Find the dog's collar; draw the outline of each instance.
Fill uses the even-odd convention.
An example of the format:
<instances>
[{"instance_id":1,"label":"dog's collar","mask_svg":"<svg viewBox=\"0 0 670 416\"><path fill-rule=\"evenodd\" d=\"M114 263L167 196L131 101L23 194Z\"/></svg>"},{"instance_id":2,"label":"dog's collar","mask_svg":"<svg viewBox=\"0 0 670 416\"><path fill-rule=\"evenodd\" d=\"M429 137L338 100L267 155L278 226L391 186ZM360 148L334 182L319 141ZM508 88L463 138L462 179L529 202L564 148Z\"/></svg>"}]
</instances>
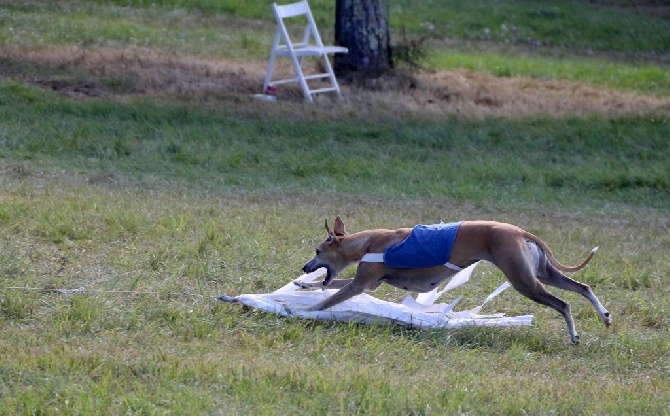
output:
<instances>
[{"instance_id":1,"label":"dog's collar","mask_svg":"<svg viewBox=\"0 0 670 416\"><path fill-rule=\"evenodd\" d=\"M384 253L367 253L361 258L360 262L365 262L384 263ZM456 271L460 271L464 269L458 266L448 262L443 265L446 267Z\"/></svg>"}]
</instances>

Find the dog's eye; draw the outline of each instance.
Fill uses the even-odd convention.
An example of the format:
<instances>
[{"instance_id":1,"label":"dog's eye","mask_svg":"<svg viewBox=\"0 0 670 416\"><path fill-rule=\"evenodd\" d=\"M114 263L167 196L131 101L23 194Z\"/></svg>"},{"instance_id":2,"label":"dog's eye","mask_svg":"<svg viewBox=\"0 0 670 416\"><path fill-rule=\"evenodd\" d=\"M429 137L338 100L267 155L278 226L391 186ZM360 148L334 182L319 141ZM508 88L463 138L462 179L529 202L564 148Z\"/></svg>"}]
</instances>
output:
<instances>
[{"instance_id":1,"label":"dog's eye","mask_svg":"<svg viewBox=\"0 0 670 416\"><path fill-rule=\"evenodd\" d=\"M316 254L317 256L320 255L321 251L320 249L316 249Z\"/></svg>"}]
</instances>

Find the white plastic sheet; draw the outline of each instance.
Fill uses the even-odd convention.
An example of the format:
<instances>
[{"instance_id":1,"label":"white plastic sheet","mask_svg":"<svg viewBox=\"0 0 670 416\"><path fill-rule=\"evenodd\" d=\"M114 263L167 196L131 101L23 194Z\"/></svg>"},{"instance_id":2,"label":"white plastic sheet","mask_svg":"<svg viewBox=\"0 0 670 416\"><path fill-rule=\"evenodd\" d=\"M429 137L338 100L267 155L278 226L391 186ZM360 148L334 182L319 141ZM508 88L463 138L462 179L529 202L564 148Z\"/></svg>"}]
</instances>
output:
<instances>
[{"instance_id":1,"label":"white plastic sheet","mask_svg":"<svg viewBox=\"0 0 670 416\"><path fill-rule=\"evenodd\" d=\"M415 298L408 296L400 303L388 302L367 294L361 294L323 311L306 311L312 306L335 293L338 289L328 289L302 290L292 281L272 293L264 294L243 294L235 297L221 296L221 300L240 303L286 317L293 316L308 319L347 321L380 324L397 323L422 328L456 328L464 326L525 326L532 325L534 315L507 317L501 313L482 315L478 314L484 305L508 287L509 283L504 283L488 296L481 305L470 310L454 311L460 297L449 303L435 303L444 293L467 282L476 264L476 263L456 274L442 290L435 289L429 293L420 294ZM321 269L304 275L296 279L302 282L309 282L317 279L326 274L326 269Z\"/></svg>"}]
</instances>

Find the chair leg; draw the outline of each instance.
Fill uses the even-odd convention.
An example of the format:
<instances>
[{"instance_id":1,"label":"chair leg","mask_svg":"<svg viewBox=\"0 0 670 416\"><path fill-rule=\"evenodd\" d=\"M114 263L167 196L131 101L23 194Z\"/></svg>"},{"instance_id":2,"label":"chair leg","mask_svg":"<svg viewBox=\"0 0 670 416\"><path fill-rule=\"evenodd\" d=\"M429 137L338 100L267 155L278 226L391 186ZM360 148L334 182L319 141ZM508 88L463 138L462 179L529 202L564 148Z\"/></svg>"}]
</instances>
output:
<instances>
[{"instance_id":1,"label":"chair leg","mask_svg":"<svg viewBox=\"0 0 670 416\"><path fill-rule=\"evenodd\" d=\"M327 55L323 55L324 60L331 84L339 98L341 98L341 94L338 82L337 81L331 64L329 59Z\"/></svg>"},{"instance_id":2,"label":"chair leg","mask_svg":"<svg viewBox=\"0 0 670 416\"><path fill-rule=\"evenodd\" d=\"M274 69L274 65L276 58L276 51L279 44L280 38L282 33L278 30L276 33L273 43L273 46L271 52L264 82L262 94L267 94L267 89L271 82Z\"/></svg>"},{"instance_id":3,"label":"chair leg","mask_svg":"<svg viewBox=\"0 0 670 416\"><path fill-rule=\"evenodd\" d=\"M293 64L296 75L297 80L301 86L306 100L311 103L313 102L312 96L310 91L301 66L302 60L295 57L291 58Z\"/></svg>"},{"instance_id":4,"label":"chair leg","mask_svg":"<svg viewBox=\"0 0 670 416\"><path fill-rule=\"evenodd\" d=\"M275 57L274 52L271 56L269 61L263 86L263 90L262 93L265 94L267 93L268 87L270 85L274 68Z\"/></svg>"}]
</instances>

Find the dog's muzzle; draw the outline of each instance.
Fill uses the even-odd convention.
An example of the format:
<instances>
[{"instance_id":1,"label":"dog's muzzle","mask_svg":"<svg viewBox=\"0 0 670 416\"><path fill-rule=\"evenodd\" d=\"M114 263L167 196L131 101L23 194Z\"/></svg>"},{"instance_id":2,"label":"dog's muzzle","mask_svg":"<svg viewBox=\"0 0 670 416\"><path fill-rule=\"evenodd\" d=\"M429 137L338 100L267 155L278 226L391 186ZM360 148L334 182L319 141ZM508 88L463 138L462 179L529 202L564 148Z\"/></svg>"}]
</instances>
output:
<instances>
[{"instance_id":1,"label":"dog's muzzle","mask_svg":"<svg viewBox=\"0 0 670 416\"><path fill-rule=\"evenodd\" d=\"M320 268L326 268L326 277L323 282L324 287L325 286L329 285L333 278L337 276L336 270L329 265L323 263L319 263L317 259L313 259L306 263L301 270L305 273L310 273L315 271Z\"/></svg>"},{"instance_id":2,"label":"dog's muzzle","mask_svg":"<svg viewBox=\"0 0 670 416\"><path fill-rule=\"evenodd\" d=\"M319 268L315 265L317 264L316 259L312 259L303 266L302 271L305 273L310 273L314 271Z\"/></svg>"}]
</instances>

